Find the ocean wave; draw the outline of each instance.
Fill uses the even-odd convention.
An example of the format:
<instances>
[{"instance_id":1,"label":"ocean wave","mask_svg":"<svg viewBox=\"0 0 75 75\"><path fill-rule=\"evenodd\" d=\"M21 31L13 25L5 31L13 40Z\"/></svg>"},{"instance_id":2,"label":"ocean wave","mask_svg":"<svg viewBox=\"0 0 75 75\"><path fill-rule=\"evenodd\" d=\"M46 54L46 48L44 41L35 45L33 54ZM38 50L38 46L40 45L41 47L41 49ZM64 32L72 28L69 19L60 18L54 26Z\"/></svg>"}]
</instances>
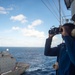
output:
<instances>
[{"instance_id":1,"label":"ocean wave","mask_svg":"<svg viewBox=\"0 0 75 75\"><path fill-rule=\"evenodd\" d=\"M23 75L55 75L55 71L48 70L43 68L44 69L41 69L37 67L38 68L33 68L26 71Z\"/></svg>"},{"instance_id":2,"label":"ocean wave","mask_svg":"<svg viewBox=\"0 0 75 75\"><path fill-rule=\"evenodd\" d=\"M41 68L37 67L33 67L35 68L30 68L27 70L28 72L35 71L39 70Z\"/></svg>"}]
</instances>

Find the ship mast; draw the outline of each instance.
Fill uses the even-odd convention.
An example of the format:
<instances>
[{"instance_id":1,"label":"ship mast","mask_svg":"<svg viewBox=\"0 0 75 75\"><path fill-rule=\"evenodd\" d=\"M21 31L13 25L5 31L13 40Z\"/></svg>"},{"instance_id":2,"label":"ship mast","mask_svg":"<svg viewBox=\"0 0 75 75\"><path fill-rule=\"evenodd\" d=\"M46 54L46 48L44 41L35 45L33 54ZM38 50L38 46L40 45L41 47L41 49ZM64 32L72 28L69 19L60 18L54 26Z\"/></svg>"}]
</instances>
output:
<instances>
[{"instance_id":1,"label":"ship mast","mask_svg":"<svg viewBox=\"0 0 75 75\"><path fill-rule=\"evenodd\" d=\"M60 0L58 0L59 6L59 16L60 26L61 24L61 4Z\"/></svg>"}]
</instances>

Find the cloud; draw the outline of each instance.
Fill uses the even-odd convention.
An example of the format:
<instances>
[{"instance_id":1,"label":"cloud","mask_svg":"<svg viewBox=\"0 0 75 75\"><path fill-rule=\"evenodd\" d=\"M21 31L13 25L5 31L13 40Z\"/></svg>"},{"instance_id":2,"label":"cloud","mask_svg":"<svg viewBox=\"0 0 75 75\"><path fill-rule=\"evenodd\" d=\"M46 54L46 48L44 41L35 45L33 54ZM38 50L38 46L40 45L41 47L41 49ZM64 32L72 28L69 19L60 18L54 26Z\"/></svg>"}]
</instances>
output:
<instances>
[{"instance_id":1,"label":"cloud","mask_svg":"<svg viewBox=\"0 0 75 75\"><path fill-rule=\"evenodd\" d=\"M0 14L8 14L10 10L13 10L13 8L5 8L0 6Z\"/></svg>"},{"instance_id":2,"label":"cloud","mask_svg":"<svg viewBox=\"0 0 75 75\"><path fill-rule=\"evenodd\" d=\"M28 26L24 28L18 26L14 26L11 28L12 29L4 32L10 32L17 31L17 30L22 33L23 36L28 37L43 38L45 38L45 33L42 31L36 30L35 27L42 24L42 20L38 19L36 20L34 20L31 25L32 28L29 28L29 24Z\"/></svg>"},{"instance_id":3,"label":"cloud","mask_svg":"<svg viewBox=\"0 0 75 75\"><path fill-rule=\"evenodd\" d=\"M9 35L10 37L9 36L10 39L5 40L7 41L1 42L6 46L26 46L35 47L33 46L38 47L44 46L45 38L46 37L44 32L42 31L36 30L35 27L39 25L41 25L42 21L43 20L37 19L38 20L34 20L31 25L33 27L31 28L27 27L30 25L26 25L28 26L22 28L22 27L17 26L13 26L10 31L11 32L6 32L7 34L11 33L14 37L10 38L12 37ZM20 36L22 36L20 37L18 37L18 39L15 37ZM16 35L14 36L13 33L14 35L14 31ZM20 38L22 37L22 39ZM17 33L18 34L16 34L16 33ZM12 40L13 40L13 41L12 42ZM39 40L39 41L38 42L38 40ZM8 41L10 42L7 42ZM26 42L26 43L25 44L25 42Z\"/></svg>"},{"instance_id":4,"label":"cloud","mask_svg":"<svg viewBox=\"0 0 75 75\"><path fill-rule=\"evenodd\" d=\"M38 19L36 20L34 20L31 25L29 25L25 28L21 28L17 26L13 26L12 29L13 30L20 30L18 31L22 32L23 35L27 37L31 37L44 38L45 36L44 32L43 31L35 30L35 28L33 27L35 27L42 24L42 20ZM18 17L13 18L16 20L20 18ZM29 26L30 26L30 27L29 28Z\"/></svg>"},{"instance_id":5,"label":"cloud","mask_svg":"<svg viewBox=\"0 0 75 75\"><path fill-rule=\"evenodd\" d=\"M46 37L45 36L44 32L41 31L41 32L37 30L33 29L24 28L23 30L22 28L22 32L24 36L33 37L42 38Z\"/></svg>"},{"instance_id":6,"label":"cloud","mask_svg":"<svg viewBox=\"0 0 75 75\"><path fill-rule=\"evenodd\" d=\"M45 35L43 31L35 30L35 28L33 27L35 27L42 24L42 20L38 19L36 20L34 20L31 25L28 25L27 28L23 28L22 31L23 35L28 37L32 37L43 38L45 37Z\"/></svg>"},{"instance_id":7,"label":"cloud","mask_svg":"<svg viewBox=\"0 0 75 75\"><path fill-rule=\"evenodd\" d=\"M19 30L21 28L17 27L13 26L15 27L12 27L12 30Z\"/></svg>"},{"instance_id":8,"label":"cloud","mask_svg":"<svg viewBox=\"0 0 75 75\"><path fill-rule=\"evenodd\" d=\"M22 14L20 14L16 16L11 16L11 18L10 19L14 21L21 21L19 22L23 23L27 22L26 17Z\"/></svg>"},{"instance_id":9,"label":"cloud","mask_svg":"<svg viewBox=\"0 0 75 75\"><path fill-rule=\"evenodd\" d=\"M4 7L0 7L0 14L7 14L8 13Z\"/></svg>"},{"instance_id":10,"label":"cloud","mask_svg":"<svg viewBox=\"0 0 75 75\"><path fill-rule=\"evenodd\" d=\"M33 21L31 25L28 26L28 28L33 28L43 23L42 20L38 19L34 21Z\"/></svg>"}]
</instances>

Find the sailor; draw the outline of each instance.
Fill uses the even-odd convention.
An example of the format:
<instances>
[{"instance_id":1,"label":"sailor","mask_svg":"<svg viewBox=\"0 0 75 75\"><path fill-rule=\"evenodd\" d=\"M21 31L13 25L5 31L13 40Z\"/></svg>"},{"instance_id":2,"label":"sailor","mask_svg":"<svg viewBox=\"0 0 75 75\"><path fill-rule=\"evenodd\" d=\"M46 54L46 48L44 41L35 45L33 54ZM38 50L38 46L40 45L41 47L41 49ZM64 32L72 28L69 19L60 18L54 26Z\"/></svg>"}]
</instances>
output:
<instances>
[{"instance_id":1,"label":"sailor","mask_svg":"<svg viewBox=\"0 0 75 75\"><path fill-rule=\"evenodd\" d=\"M75 26L73 23L65 23L64 25L60 27L62 30L62 32L60 33L62 37L65 42L66 43L62 43L55 47L51 47L52 39L54 35L55 34L50 34L49 32L49 36L46 40L45 47L44 55L47 56L57 56L57 62L52 66L54 67L56 71L56 75L75 75L75 36L73 35L72 37L72 32L74 34L75 32L72 31L74 31L75 31L75 30L74 30Z\"/></svg>"}]
</instances>

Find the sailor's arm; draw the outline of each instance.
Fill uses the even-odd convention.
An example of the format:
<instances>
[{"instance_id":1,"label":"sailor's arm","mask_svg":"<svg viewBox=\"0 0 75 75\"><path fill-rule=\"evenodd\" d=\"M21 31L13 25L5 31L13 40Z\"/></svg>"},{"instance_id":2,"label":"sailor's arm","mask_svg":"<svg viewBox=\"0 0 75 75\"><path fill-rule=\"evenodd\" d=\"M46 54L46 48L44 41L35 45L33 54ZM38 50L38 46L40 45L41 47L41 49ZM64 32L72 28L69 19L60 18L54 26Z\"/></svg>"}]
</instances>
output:
<instances>
[{"instance_id":1,"label":"sailor's arm","mask_svg":"<svg viewBox=\"0 0 75 75\"><path fill-rule=\"evenodd\" d=\"M51 46L53 36L51 35L48 36L50 37L46 39L45 48L44 55L49 56L57 56L59 52L59 48L57 47L50 48L52 47ZM52 37L51 38L51 36L52 36Z\"/></svg>"}]
</instances>

